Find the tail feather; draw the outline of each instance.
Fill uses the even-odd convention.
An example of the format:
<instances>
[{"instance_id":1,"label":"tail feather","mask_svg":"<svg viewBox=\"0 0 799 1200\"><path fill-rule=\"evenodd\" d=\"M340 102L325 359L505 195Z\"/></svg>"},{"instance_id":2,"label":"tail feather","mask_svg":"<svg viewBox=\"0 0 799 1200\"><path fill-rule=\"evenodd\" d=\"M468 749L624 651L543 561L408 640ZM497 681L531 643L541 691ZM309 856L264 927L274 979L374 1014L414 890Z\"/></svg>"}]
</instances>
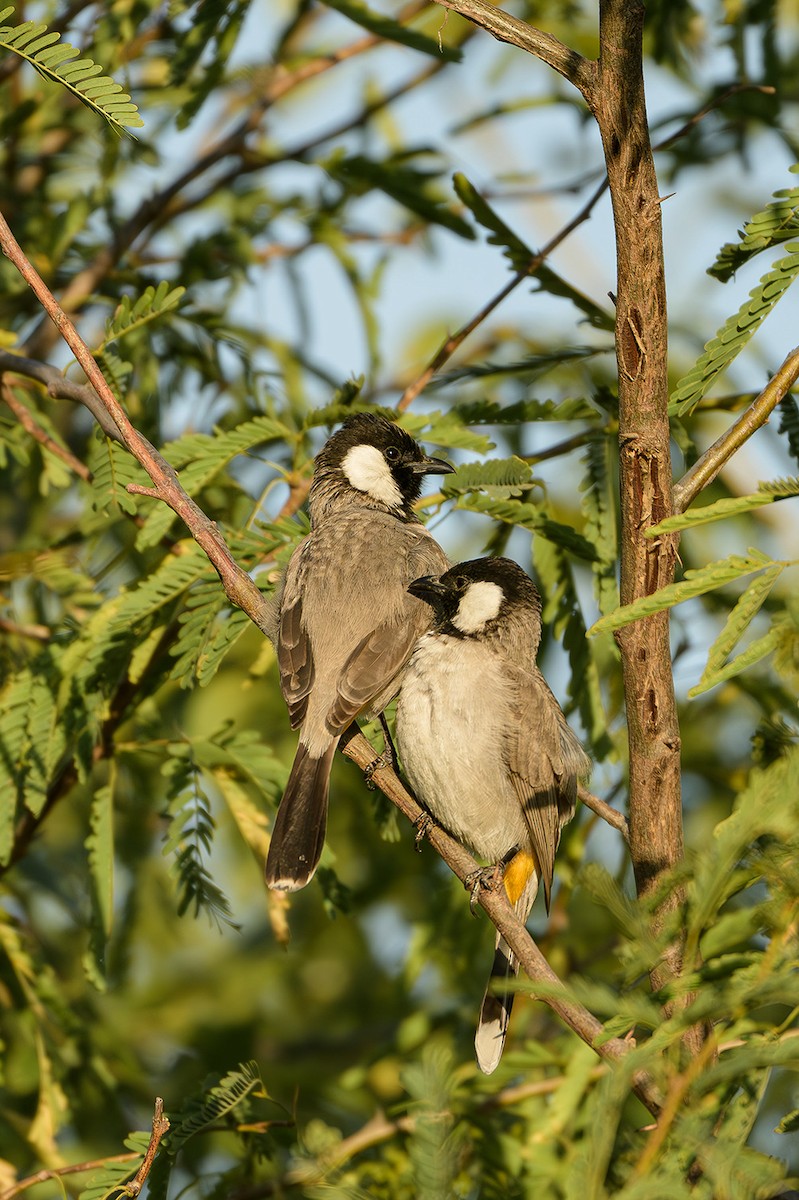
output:
<instances>
[{"instance_id":1,"label":"tail feather","mask_svg":"<svg viewBox=\"0 0 799 1200\"><path fill-rule=\"evenodd\" d=\"M518 965L509 947L501 935L497 935L496 948L488 984L481 1006L475 1038L475 1050L479 1069L486 1074L491 1074L498 1065L503 1051L513 1003L514 993L496 986L514 977L518 970Z\"/></svg>"},{"instance_id":2,"label":"tail feather","mask_svg":"<svg viewBox=\"0 0 799 1200\"><path fill-rule=\"evenodd\" d=\"M312 757L302 742L298 747L291 773L274 824L266 865L266 882L270 888L288 891L295 891L305 886L314 875L324 846L327 818L330 771L337 744L337 738L320 757Z\"/></svg>"},{"instance_id":3,"label":"tail feather","mask_svg":"<svg viewBox=\"0 0 799 1200\"><path fill-rule=\"evenodd\" d=\"M499 1064L503 1052L515 993L503 988L503 984L518 975L519 963L502 935L497 933L495 944L495 953L490 975L480 1010L475 1038L475 1051L479 1068L485 1074L491 1074ZM515 900L513 907L520 919L526 922L535 899L538 887L538 874L532 869L521 892Z\"/></svg>"}]
</instances>

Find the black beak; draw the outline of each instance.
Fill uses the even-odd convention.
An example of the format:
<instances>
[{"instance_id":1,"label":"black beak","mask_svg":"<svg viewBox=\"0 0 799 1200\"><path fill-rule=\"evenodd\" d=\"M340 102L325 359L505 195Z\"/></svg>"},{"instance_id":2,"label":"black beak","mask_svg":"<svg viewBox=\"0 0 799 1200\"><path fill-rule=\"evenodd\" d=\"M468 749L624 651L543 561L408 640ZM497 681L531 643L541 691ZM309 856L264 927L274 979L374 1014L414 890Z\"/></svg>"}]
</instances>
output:
<instances>
[{"instance_id":1,"label":"black beak","mask_svg":"<svg viewBox=\"0 0 799 1200\"><path fill-rule=\"evenodd\" d=\"M449 595L449 590L446 585L442 583L438 577L432 576L425 576L415 580L408 586L407 591L416 597L432 605L441 598Z\"/></svg>"},{"instance_id":2,"label":"black beak","mask_svg":"<svg viewBox=\"0 0 799 1200\"><path fill-rule=\"evenodd\" d=\"M407 467L413 474L426 475L430 474L443 475L455 472L455 467L443 460L435 457L425 456L422 460L407 463Z\"/></svg>"}]
</instances>

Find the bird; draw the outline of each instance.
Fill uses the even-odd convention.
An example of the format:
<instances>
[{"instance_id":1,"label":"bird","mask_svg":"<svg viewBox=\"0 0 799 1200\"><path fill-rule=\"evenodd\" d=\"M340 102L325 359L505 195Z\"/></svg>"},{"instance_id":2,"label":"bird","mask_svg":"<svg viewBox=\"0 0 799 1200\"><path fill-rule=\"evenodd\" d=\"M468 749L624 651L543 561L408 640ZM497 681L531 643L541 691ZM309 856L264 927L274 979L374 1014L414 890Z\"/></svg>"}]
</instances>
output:
<instances>
[{"instance_id":1,"label":"bird","mask_svg":"<svg viewBox=\"0 0 799 1200\"><path fill-rule=\"evenodd\" d=\"M432 618L429 606L408 592L408 585L421 574L447 570L448 557L412 510L426 475L450 474L455 468L443 459L428 456L410 434L379 413L361 412L346 419L316 456L309 496L310 532L292 554L276 598L274 639L282 691L293 728L300 731L297 751L274 824L266 865L266 882L270 888L293 892L305 886L315 874L325 841L331 764L341 735L359 714L378 715L395 696L412 649Z\"/></svg>"},{"instance_id":2,"label":"bird","mask_svg":"<svg viewBox=\"0 0 799 1200\"><path fill-rule=\"evenodd\" d=\"M502 556L465 561L442 573L419 578L410 584L409 593L427 602L433 610L432 627L421 636L406 668L397 704L396 739L403 770L418 799L434 820L474 854L504 869L503 883L508 900L525 923L541 883L549 910L555 857L562 827L574 815L578 780L590 772L591 762L535 663L541 635L541 601L534 583L516 562ZM507 942L497 933L493 965L478 1020L475 1047L479 1068L488 1075L500 1064L514 995L501 987L518 972L518 964Z\"/></svg>"}]
</instances>

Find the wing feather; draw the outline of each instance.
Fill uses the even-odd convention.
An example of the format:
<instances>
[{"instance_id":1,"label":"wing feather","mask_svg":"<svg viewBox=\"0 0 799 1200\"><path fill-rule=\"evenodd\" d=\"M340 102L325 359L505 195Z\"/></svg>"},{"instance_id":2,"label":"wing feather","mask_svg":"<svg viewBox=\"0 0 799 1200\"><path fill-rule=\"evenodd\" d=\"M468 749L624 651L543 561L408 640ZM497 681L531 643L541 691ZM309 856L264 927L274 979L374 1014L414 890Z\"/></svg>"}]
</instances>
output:
<instances>
[{"instance_id":1,"label":"wing feather","mask_svg":"<svg viewBox=\"0 0 799 1200\"><path fill-rule=\"evenodd\" d=\"M327 723L331 732L340 732L365 709L380 711L398 692L401 672L409 660L418 639L429 627L433 613L428 605L405 592L400 612L378 626L364 637L348 658L338 682L336 698L328 714ZM407 557L406 579L408 583L426 574L440 574L447 570L450 564L443 550L427 532L420 526Z\"/></svg>"},{"instance_id":2,"label":"wing feather","mask_svg":"<svg viewBox=\"0 0 799 1200\"><path fill-rule=\"evenodd\" d=\"M505 751L507 766L529 830L532 844L541 869L541 879L548 908L553 877L555 857L562 827L574 815L578 777L590 771L590 760L568 725L555 698L537 668L530 672L511 667L509 674L516 687L516 698L512 720L508 722Z\"/></svg>"},{"instance_id":3,"label":"wing feather","mask_svg":"<svg viewBox=\"0 0 799 1200\"><path fill-rule=\"evenodd\" d=\"M302 593L302 581L306 566L307 541L299 546L290 561L282 594L277 645L277 658L280 675L281 688L288 708L292 728L297 728L304 720L308 703L308 697L314 682L315 672L311 645L303 620Z\"/></svg>"}]
</instances>

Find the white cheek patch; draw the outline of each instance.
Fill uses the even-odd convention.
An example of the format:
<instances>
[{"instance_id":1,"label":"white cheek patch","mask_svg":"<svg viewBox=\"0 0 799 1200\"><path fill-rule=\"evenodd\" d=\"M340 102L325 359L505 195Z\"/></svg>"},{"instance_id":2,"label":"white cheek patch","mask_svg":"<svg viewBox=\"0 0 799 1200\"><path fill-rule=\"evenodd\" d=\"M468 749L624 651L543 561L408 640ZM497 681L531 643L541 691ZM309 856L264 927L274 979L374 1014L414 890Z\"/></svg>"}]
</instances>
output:
<instances>
[{"instance_id":1,"label":"white cheek patch","mask_svg":"<svg viewBox=\"0 0 799 1200\"><path fill-rule=\"evenodd\" d=\"M352 487L391 507L401 507L403 502L402 494L382 454L375 446L364 444L351 448L342 461L341 468Z\"/></svg>"},{"instance_id":2,"label":"white cheek patch","mask_svg":"<svg viewBox=\"0 0 799 1200\"><path fill-rule=\"evenodd\" d=\"M500 610L504 596L502 588L497 584L486 581L478 581L469 585L452 620L452 624L462 633L469 634L480 632L488 622L496 618Z\"/></svg>"}]
</instances>

